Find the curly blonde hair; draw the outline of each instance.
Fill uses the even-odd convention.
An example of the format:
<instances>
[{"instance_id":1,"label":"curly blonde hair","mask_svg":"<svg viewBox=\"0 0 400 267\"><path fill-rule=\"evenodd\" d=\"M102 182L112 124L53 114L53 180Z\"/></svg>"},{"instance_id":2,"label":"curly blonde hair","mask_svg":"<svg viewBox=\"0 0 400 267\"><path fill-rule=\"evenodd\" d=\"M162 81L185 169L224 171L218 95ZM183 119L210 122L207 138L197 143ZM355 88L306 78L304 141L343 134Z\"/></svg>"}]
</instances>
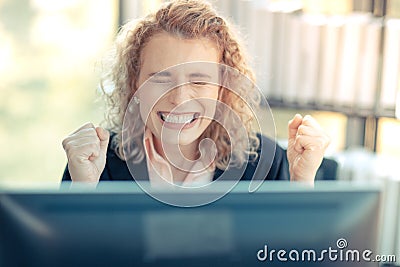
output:
<instances>
[{"instance_id":1,"label":"curly blonde hair","mask_svg":"<svg viewBox=\"0 0 400 267\"><path fill-rule=\"evenodd\" d=\"M116 40L111 58L110 70L106 72L101 84L107 103L108 108L105 119L107 128L114 133L112 140L112 146L118 156L123 160L132 160L136 162L142 161L145 155L143 145L143 132L135 135L143 124L138 113L137 118L129 127L130 138L122 138L124 117L131 99L137 90L137 86L141 65L142 50L149 41L155 34L164 32L180 38L189 39L206 38L214 42L220 54L220 63L236 70L250 80L251 85L241 88L236 88L235 93L228 89L221 88L219 99L233 110L240 118L247 132L247 137L235 136L235 143L233 148L229 136L235 135L235 130L229 133L216 121L211 122L200 138L210 138L216 143L217 153L214 165L220 169L225 169L230 165L241 166L249 157L256 158L260 142L252 126L254 117L251 109L258 108L260 102L259 91L252 85L255 81L255 77L247 62L243 47L234 31L233 26L220 16L216 12L208 2L196 0L178 0L165 3L156 11L139 20L130 21L121 28ZM230 128L235 129L237 122L233 121L224 121L225 124L230 124ZM114 89L108 93L106 89L110 81ZM123 148L131 147L129 154Z\"/></svg>"}]
</instances>

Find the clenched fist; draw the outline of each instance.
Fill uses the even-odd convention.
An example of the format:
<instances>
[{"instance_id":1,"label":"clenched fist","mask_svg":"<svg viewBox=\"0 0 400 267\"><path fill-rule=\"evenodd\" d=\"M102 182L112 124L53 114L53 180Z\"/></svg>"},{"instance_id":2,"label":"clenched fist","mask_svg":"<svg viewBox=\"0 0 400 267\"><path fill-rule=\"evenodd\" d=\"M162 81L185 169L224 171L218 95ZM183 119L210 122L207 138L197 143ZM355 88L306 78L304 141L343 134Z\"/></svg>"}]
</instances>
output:
<instances>
[{"instance_id":1,"label":"clenched fist","mask_svg":"<svg viewBox=\"0 0 400 267\"><path fill-rule=\"evenodd\" d=\"M107 148L109 141L109 132L100 127L96 127L91 123L87 123L64 139L62 143L63 147L66 152L68 160L68 167L72 181L85 182L92 182L90 183L98 182L101 174L105 168Z\"/></svg>"},{"instance_id":2,"label":"clenched fist","mask_svg":"<svg viewBox=\"0 0 400 267\"><path fill-rule=\"evenodd\" d=\"M330 139L313 117L307 114L304 118L297 113L288 125L288 147L287 154L289 165L290 179L293 181L301 181L308 182L312 184L314 181L316 173L323 159L324 153L330 142Z\"/></svg>"}]
</instances>

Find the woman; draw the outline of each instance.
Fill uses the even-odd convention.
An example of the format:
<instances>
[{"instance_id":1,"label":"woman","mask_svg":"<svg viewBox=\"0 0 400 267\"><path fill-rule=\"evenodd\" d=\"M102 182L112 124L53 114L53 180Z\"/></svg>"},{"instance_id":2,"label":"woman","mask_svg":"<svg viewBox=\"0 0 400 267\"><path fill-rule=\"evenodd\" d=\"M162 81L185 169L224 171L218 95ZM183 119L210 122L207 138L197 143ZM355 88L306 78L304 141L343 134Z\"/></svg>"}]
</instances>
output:
<instances>
[{"instance_id":1,"label":"woman","mask_svg":"<svg viewBox=\"0 0 400 267\"><path fill-rule=\"evenodd\" d=\"M68 158L68 164L62 180L67 180L96 183L101 180L149 179L152 185L167 183L189 185L210 182L222 176L226 170L238 168L243 170L237 179L250 180L257 174L258 179L302 181L313 184L316 172L323 158L324 152L330 140L315 120L310 116L295 115L288 125L289 140L287 154L271 140L257 133L254 128L252 108L260 104L258 91L252 86L231 90L221 82L222 70L233 70L254 82L254 76L246 61L243 49L228 23L214 11L208 3L200 1L178 0L164 5L156 12L136 21L126 24L118 35L112 67L105 80L112 83L113 89L111 93L105 93L109 106L107 118L109 132L90 123L84 125L62 141ZM225 116L225 111L220 112L223 105L233 116ZM222 115L223 124L215 119L217 113ZM203 140L213 141L204 146ZM260 158L261 153L268 156Z\"/></svg>"}]
</instances>

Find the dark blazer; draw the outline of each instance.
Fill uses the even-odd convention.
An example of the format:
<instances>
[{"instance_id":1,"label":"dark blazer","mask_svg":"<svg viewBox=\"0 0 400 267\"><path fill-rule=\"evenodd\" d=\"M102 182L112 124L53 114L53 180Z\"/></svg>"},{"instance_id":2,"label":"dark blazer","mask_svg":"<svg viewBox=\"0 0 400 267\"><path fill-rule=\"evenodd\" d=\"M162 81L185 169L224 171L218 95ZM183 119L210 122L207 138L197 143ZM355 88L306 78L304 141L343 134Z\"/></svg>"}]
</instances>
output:
<instances>
[{"instance_id":1,"label":"dark blazer","mask_svg":"<svg viewBox=\"0 0 400 267\"><path fill-rule=\"evenodd\" d=\"M240 180L250 180L255 176L256 179L269 180L289 180L289 173L288 162L285 150L273 141L265 136L258 135L261 144L258 150L259 157L255 160L236 168L232 167L225 171L216 168L214 175L213 180L217 179L221 180L228 179L226 180L236 179L237 175L240 175ZM116 154L110 142L107 153L107 158L105 168L100 177L100 181L123 180L134 180L125 161L121 160ZM129 166L135 169L135 179L148 180L147 164L145 159L140 163ZM70 181L71 177L67 165L62 178L63 181Z\"/></svg>"}]
</instances>

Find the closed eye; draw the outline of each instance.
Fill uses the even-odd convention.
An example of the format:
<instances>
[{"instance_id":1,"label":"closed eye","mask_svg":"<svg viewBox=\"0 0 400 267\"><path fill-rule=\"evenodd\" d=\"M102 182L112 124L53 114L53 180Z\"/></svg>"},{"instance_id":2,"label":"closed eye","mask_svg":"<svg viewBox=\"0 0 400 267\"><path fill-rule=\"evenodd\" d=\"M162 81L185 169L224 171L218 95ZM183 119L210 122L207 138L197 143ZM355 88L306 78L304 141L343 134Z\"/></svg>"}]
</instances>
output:
<instances>
[{"instance_id":1,"label":"closed eye","mask_svg":"<svg viewBox=\"0 0 400 267\"><path fill-rule=\"evenodd\" d=\"M207 82L199 81L195 81L191 82L191 83L198 86L202 86L207 85Z\"/></svg>"},{"instance_id":2,"label":"closed eye","mask_svg":"<svg viewBox=\"0 0 400 267\"><path fill-rule=\"evenodd\" d=\"M170 83L173 81L169 79L163 79L155 78L150 80L152 83L156 83L163 84Z\"/></svg>"},{"instance_id":3,"label":"closed eye","mask_svg":"<svg viewBox=\"0 0 400 267\"><path fill-rule=\"evenodd\" d=\"M196 86L204 86L208 84L211 79L211 76L205 73L199 72L194 72L189 75L189 79L191 83L192 84Z\"/></svg>"},{"instance_id":4,"label":"closed eye","mask_svg":"<svg viewBox=\"0 0 400 267\"><path fill-rule=\"evenodd\" d=\"M168 72L154 72L149 74L150 80L150 82L154 83L163 84L171 83L172 81L171 74Z\"/></svg>"}]
</instances>

